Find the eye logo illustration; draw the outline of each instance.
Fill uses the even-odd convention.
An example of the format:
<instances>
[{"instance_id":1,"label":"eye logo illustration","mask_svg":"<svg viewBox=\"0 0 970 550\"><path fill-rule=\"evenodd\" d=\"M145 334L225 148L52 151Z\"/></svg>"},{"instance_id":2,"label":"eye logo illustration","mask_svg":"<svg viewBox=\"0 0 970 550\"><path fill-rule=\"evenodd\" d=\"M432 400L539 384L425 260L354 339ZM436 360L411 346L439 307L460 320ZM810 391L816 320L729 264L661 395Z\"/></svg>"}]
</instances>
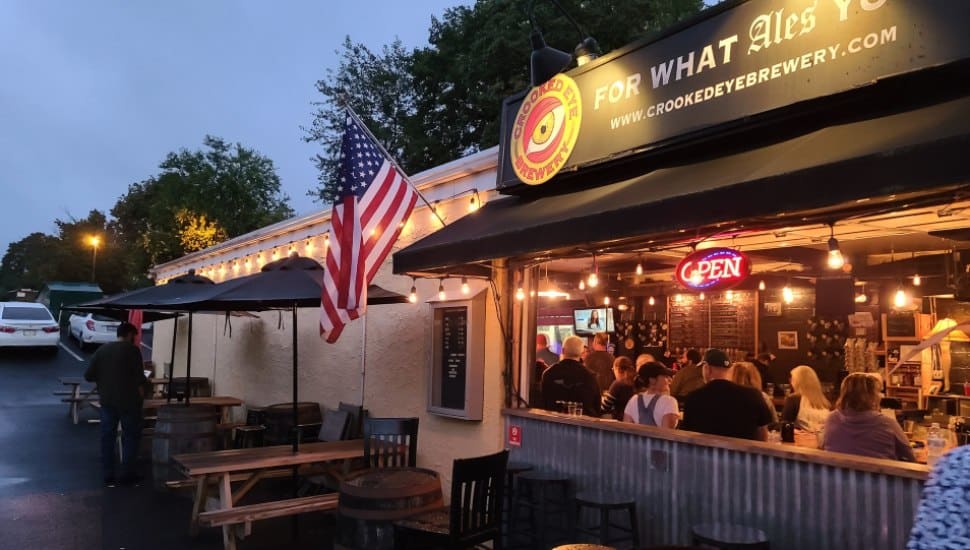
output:
<instances>
[{"instance_id":1,"label":"eye logo illustration","mask_svg":"<svg viewBox=\"0 0 970 550\"><path fill-rule=\"evenodd\" d=\"M581 123L581 104L578 86L570 77L560 74L544 84L532 89L524 99L514 122L510 147L513 169L520 180L529 185L538 185L554 177L566 163L576 143Z\"/></svg>"}]
</instances>

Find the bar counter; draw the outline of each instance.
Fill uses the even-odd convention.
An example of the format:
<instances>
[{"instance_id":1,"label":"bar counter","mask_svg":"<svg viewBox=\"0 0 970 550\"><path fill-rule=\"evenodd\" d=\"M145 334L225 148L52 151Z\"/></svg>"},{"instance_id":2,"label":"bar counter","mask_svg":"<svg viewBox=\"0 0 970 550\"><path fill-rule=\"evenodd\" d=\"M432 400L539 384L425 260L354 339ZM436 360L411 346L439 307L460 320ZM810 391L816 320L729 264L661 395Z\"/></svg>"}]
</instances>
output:
<instances>
[{"instance_id":1,"label":"bar counter","mask_svg":"<svg viewBox=\"0 0 970 550\"><path fill-rule=\"evenodd\" d=\"M636 496L643 544L689 544L691 525L718 522L744 524L766 531L774 548L798 549L859 548L904 548L930 467L923 465L843 454L785 444L752 441L582 417L569 416L536 409L504 409L507 425L520 428L520 444L510 442L511 459L571 476L578 490L602 489Z\"/></svg>"}]
</instances>

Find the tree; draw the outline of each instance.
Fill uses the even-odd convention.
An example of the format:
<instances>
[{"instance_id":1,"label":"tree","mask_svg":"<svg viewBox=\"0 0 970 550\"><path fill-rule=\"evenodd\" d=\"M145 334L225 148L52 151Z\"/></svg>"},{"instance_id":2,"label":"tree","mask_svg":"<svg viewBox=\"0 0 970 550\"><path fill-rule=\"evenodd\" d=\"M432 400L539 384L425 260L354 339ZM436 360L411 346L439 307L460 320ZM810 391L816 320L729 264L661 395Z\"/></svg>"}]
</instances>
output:
<instances>
[{"instance_id":1,"label":"tree","mask_svg":"<svg viewBox=\"0 0 970 550\"><path fill-rule=\"evenodd\" d=\"M283 192L272 160L238 144L231 145L219 138L206 136L203 150L190 151L185 149L168 154L160 166L162 173L140 182L132 184L111 210L114 221L112 226L130 247L128 272L142 277L150 266L172 260L183 255L288 218L294 214Z\"/></svg>"},{"instance_id":2,"label":"tree","mask_svg":"<svg viewBox=\"0 0 970 550\"><path fill-rule=\"evenodd\" d=\"M406 52L397 41L377 55L346 38L339 66L316 85L324 100L316 104L312 127L306 131L305 140L322 144L324 152L317 157L320 186L308 193L323 201L332 200L331 184L343 126L342 105L349 104L410 174L498 144L502 99L529 87L530 25L526 11L527 1L479 0L474 5L447 9L441 19L433 18L429 32L429 46ZM611 51L701 10L702 0L560 0L562 7L582 24L587 33L597 39L603 52ZM570 52L581 37L550 2L535 1L535 15L549 46Z\"/></svg>"}]
</instances>

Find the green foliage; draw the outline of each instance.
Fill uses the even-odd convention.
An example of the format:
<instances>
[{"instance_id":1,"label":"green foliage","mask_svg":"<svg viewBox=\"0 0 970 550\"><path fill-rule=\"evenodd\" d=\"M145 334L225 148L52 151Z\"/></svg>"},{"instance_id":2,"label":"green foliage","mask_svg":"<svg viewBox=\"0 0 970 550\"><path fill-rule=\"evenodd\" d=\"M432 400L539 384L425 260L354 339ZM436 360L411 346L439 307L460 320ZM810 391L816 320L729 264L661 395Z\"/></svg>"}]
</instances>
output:
<instances>
[{"instance_id":1,"label":"green foliage","mask_svg":"<svg viewBox=\"0 0 970 550\"><path fill-rule=\"evenodd\" d=\"M499 143L501 100L529 86L530 28L527 0L478 0L474 5L447 9L441 19L433 18L429 32L429 46L408 52L396 41L376 55L348 37L339 53L340 65L316 85L324 100L317 104L312 125L306 132L305 140L322 144L323 153L317 157L320 186L308 193L326 203L332 200L331 186L343 124L342 106L349 103L407 172L412 174ZM701 0L561 0L562 5L599 44L604 54L698 12L702 6ZM582 38L550 2L535 1L535 15L548 45L570 53Z\"/></svg>"}]
</instances>

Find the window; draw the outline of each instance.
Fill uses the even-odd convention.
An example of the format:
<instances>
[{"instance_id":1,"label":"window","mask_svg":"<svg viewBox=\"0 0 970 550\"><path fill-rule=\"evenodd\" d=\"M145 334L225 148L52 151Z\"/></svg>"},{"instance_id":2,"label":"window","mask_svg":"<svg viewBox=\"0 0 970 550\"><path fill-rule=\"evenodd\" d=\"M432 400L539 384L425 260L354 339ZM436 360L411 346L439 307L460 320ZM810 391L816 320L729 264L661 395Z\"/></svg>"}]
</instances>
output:
<instances>
[{"instance_id":1,"label":"window","mask_svg":"<svg viewBox=\"0 0 970 550\"><path fill-rule=\"evenodd\" d=\"M46 308L38 307L25 307L9 306L2 309L2 319L9 320L40 321L51 321L54 319Z\"/></svg>"}]
</instances>

